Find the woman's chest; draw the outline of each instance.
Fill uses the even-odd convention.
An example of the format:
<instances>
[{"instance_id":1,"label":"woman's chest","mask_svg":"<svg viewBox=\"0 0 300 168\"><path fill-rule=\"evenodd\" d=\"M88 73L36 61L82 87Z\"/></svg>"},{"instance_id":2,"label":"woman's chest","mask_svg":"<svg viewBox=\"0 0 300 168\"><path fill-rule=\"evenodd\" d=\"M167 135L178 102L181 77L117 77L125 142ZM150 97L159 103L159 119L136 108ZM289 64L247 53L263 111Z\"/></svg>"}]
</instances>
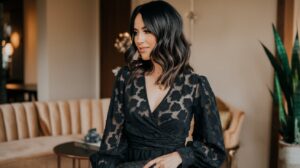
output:
<instances>
[{"instance_id":1,"label":"woman's chest","mask_svg":"<svg viewBox=\"0 0 300 168\"><path fill-rule=\"evenodd\" d=\"M158 96L162 96L159 101L156 102L156 105L151 107L151 101L156 98L152 96L156 93L152 93L151 89L147 90L146 84L144 78L139 78L139 79L130 84L126 86L125 93L125 112L127 120L131 122L143 123L145 120L159 126L167 127L173 125L178 125L186 124L186 122L190 123L189 122L192 116L192 108L194 100L194 87L181 83L176 82L168 89L166 93L162 93Z\"/></svg>"}]
</instances>

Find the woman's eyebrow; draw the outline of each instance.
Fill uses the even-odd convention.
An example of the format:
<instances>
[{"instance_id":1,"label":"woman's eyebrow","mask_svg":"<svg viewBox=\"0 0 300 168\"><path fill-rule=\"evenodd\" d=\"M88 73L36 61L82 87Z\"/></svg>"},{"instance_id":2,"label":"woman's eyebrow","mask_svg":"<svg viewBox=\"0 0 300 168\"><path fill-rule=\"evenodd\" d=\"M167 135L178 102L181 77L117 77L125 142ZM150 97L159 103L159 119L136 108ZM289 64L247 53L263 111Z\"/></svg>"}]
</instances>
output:
<instances>
[{"instance_id":1,"label":"woman's eyebrow","mask_svg":"<svg viewBox=\"0 0 300 168\"><path fill-rule=\"evenodd\" d=\"M145 27L140 28L144 30L148 28L144 26ZM139 30L137 28L133 28L133 30Z\"/></svg>"}]
</instances>

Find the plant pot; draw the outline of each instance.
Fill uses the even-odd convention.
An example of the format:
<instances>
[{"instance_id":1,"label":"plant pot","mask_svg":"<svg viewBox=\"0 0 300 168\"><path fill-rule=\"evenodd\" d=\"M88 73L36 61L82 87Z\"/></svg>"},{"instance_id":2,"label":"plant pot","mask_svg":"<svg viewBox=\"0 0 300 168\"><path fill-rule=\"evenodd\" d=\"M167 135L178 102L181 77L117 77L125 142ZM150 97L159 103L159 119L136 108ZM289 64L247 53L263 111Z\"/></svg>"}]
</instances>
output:
<instances>
[{"instance_id":1,"label":"plant pot","mask_svg":"<svg viewBox=\"0 0 300 168\"><path fill-rule=\"evenodd\" d=\"M300 168L300 145L290 144L287 143L280 140L279 143L279 162L278 164L279 168Z\"/></svg>"}]
</instances>

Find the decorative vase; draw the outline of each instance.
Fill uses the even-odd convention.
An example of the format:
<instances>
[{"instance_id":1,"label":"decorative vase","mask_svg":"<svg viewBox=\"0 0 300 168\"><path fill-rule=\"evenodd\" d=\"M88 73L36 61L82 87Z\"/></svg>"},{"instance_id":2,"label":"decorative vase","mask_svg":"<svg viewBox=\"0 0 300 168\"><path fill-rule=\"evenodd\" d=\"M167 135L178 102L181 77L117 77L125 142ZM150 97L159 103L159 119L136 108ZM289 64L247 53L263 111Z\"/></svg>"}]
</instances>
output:
<instances>
[{"instance_id":1,"label":"decorative vase","mask_svg":"<svg viewBox=\"0 0 300 168\"><path fill-rule=\"evenodd\" d=\"M281 140L279 142L279 162L278 164L279 168L300 168L300 145L293 144L289 144L284 142Z\"/></svg>"}]
</instances>

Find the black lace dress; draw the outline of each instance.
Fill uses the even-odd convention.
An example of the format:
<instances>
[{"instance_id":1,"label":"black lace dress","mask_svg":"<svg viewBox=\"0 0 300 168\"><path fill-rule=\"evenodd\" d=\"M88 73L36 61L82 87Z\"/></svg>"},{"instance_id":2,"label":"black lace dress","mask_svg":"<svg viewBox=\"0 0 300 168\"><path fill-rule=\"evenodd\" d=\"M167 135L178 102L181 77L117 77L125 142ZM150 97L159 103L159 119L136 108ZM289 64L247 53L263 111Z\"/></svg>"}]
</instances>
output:
<instances>
[{"instance_id":1,"label":"black lace dress","mask_svg":"<svg viewBox=\"0 0 300 168\"><path fill-rule=\"evenodd\" d=\"M124 67L118 72L109 108L106 125L100 149L99 151L90 157L93 168L113 168L117 167L140 168L150 160L162 155L178 151L182 159L182 163L179 167L185 168L198 167L200 168L219 167L222 163L226 156L224 146L222 132L214 95L206 78L189 71L184 72L177 76L173 85L161 102L152 113L148 103L144 75L137 76L131 83L128 82L130 73L128 68ZM193 141L184 145L190 128L190 123L193 116L195 120L193 136Z\"/></svg>"}]
</instances>

